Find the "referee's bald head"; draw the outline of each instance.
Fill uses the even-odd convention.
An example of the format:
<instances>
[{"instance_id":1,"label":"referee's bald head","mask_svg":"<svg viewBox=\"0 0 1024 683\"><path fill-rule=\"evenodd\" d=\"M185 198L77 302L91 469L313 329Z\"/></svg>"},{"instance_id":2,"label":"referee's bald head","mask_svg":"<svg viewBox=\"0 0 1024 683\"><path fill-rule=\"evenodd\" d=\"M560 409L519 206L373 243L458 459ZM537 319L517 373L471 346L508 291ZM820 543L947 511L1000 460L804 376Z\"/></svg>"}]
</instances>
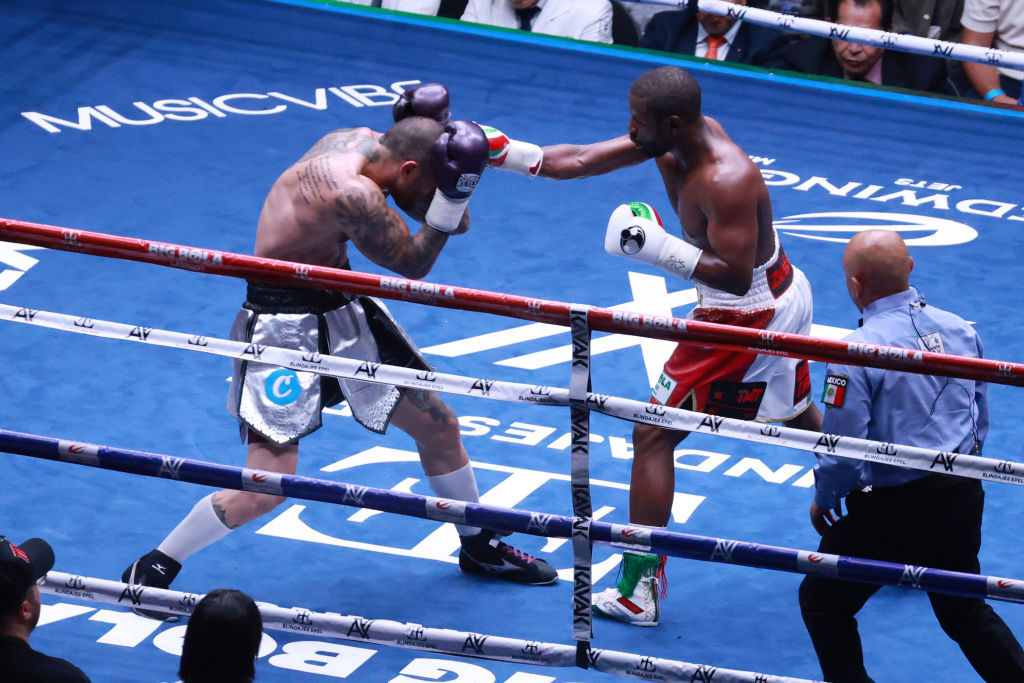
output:
<instances>
[{"instance_id":1,"label":"referee's bald head","mask_svg":"<svg viewBox=\"0 0 1024 683\"><path fill-rule=\"evenodd\" d=\"M868 230L857 234L851 239L844 253L843 266L851 298L861 311L868 304L883 297L905 291L909 288L909 278L914 264L904 241L898 233L884 230Z\"/></svg>"}]
</instances>

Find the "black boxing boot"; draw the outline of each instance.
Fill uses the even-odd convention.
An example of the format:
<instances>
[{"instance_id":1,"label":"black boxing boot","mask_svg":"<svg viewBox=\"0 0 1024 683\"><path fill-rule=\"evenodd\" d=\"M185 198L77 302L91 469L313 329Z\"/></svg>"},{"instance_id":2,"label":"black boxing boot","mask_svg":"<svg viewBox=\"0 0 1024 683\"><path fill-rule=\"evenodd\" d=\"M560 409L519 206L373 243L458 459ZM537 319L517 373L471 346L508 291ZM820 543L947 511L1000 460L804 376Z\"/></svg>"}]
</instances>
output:
<instances>
[{"instance_id":1,"label":"black boxing boot","mask_svg":"<svg viewBox=\"0 0 1024 683\"><path fill-rule=\"evenodd\" d=\"M531 585L545 585L555 583L558 578L556 571L544 560L534 557L499 540L498 536L492 531L484 530L475 535L461 537L462 546L459 557L459 566L462 571L470 574L483 575L516 583Z\"/></svg>"},{"instance_id":2,"label":"black boxing boot","mask_svg":"<svg viewBox=\"0 0 1024 683\"><path fill-rule=\"evenodd\" d=\"M161 551L154 549L137 560L123 572L121 579L124 583L134 586L148 586L163 589L168 588L180 570L182 565ZM178 620L177 616L172 614L138 608L133 608L132 611L142 616L161 621L173 622Z\"/></svg>"}]
</instances>

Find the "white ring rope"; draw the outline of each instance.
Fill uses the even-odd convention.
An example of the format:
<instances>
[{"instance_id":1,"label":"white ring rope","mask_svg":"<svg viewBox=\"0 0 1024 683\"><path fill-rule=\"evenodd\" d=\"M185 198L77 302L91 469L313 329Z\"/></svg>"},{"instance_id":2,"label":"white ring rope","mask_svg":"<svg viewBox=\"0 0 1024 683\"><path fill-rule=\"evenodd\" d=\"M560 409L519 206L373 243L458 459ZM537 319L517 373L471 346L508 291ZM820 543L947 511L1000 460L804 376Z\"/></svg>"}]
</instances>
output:
<instances>
[{"instance_id":1,"label":"white ring rope","mask_svg":"<svg viewBox=\"0 0 1024 683\"><path fill-rule=\"evenodd\" d=\"M317 612L299 607L283 608L262 601L259 605L264 628L439 653L509 662L556 667L576 667L576 650L574 646L422 626L418 624ZM602 649L587 649L589 668L616 675L677 683L690 683L695 680L713 680L717 683L811 683L805 679L762 674ZM142 586L54 571L50 571L40 583L40 592L80 600L189 615L203 595Z\"/></svg>"},{"instance_id":2,"label":"white ring rope","mask_svg":"<svg viewBox=\"0 0 1024 683\"><path fill-rule=\"evenodd\" d=\"M569 391L560 388L430 372L297 351L73 316L0 304L0 319L81 334L201 352L345 378L404 386L511 402L559 406L570 406ZM626 420L682 431L716 434L720 436L926 471L1024 486L1024 463L801 430L778 425L726 418L587 391L585 402L589 409Z\"/></svg>"}]
</instances>

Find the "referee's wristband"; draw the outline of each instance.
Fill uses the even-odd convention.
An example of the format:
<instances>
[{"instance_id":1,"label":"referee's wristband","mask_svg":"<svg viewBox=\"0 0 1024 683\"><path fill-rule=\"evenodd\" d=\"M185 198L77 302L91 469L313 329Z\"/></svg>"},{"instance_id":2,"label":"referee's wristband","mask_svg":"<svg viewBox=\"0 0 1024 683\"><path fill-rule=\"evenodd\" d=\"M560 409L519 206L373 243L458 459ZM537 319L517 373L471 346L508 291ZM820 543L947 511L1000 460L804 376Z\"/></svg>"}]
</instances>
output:
<instances>
[{"instance_id":1,"label":"referee's wristband","mask_svg":"<svg viewBox=\"0 0 1024 683\"><path fill-rule=\"evenodd\" d=\"M1006 94L1003 90L999 88L994 88L984 95L984 99L987 101L991 101L1000 96L1005 96Z\"/></svg>"}]
</instances>

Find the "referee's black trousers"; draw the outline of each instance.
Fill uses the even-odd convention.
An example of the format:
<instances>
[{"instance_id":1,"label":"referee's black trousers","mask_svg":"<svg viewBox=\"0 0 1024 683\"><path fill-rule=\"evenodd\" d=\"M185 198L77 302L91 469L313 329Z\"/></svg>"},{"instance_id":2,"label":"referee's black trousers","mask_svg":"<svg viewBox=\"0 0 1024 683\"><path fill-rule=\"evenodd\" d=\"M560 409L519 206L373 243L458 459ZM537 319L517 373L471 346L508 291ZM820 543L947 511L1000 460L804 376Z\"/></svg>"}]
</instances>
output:
<instances>
[{"instance_id":1,"label":"referee's black trousers","mask_svg":"<svg viewBox=\"0 0 1024 683\"><path fill-rule=\"evenodd\" d=\"M848 513L825 533L817 550L821 552L978 574L984 492L979 480L933 474L901 486L876 488L869 492L851 493L847 498ZM799 597L802 616L813 643L825 680L834 683L863 683L873 681L866 673L855 615L881 585L807 576L800 585ZM956 642L979 675L988 683L1021 683L1024 679L1024 651L1008 627L987 603L980 599L928 593L935 615L946 634ZM928 679L928 672L921 672L922 680Z\"/></svg>"}]
</instances>

